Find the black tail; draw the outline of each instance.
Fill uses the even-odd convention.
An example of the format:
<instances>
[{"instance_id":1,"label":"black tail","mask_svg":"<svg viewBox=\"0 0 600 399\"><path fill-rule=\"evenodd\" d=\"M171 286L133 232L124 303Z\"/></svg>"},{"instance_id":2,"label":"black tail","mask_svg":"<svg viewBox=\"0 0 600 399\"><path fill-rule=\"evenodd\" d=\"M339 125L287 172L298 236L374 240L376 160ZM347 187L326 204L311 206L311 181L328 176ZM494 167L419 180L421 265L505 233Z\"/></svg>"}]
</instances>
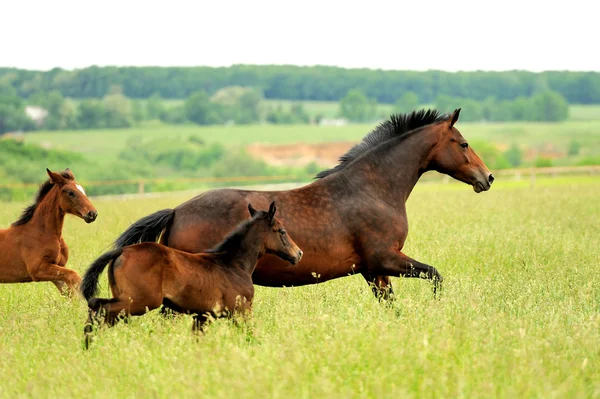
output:
<instances>
[{"instance_id":1,"label":"black tail","mask_svg":"<svg viewBox=\"0 0 600 399\"><path fill-rule=\"evenodd\" d=\"M173 220L176 211L172 209L163 209L140 219L134 223L116 239L114 246L116 248L121 248L142 242L156 242L162 231L169 227Z\"/></svg>"},{"instance_id":2,"label":"black tail","mask_svg":"<svg viewBox=\"0 0 600 399\"><path fill-rule=\"evenodd\" d=\"M123 251L122 247L103 254L92 263L84 275L81 285L81 291L87 302L96 294L99 277L100 275L108 264L113 261L121 255Z\"/></svg>"}]
</instances>

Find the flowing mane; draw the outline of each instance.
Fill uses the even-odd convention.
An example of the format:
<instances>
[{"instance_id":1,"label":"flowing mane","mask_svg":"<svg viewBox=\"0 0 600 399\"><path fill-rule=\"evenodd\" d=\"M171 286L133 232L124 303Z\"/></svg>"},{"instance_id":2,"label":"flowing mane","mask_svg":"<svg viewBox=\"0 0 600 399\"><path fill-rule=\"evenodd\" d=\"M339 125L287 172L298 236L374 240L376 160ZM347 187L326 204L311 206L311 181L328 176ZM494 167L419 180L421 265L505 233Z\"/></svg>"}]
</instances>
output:
<instances>
[{"instance_id":1,"label":"flowing mane","mask_svg":"<svg viewBox=\"0 0 600 399\"><path fill-rule=\"evenodd\" d=\"M363 138L361 142L355 145L346 153L339 158L339 164L331 169L322 171L316 175L317 179L323 178L343 169L354 160L378 145L393 138L405 138L419 129L430 124L444 121L450 118L449 114L441 114L436 110L423 110L425 109L405 114L392 114L390 119L380 124Z\"/></svg>"},{"instance_id":2,"label":"flowing mane","mask_svg":"<svg viewBox=\"0 0 600 399\"><path fill-rule=\"evenodd\" d=\"M31 220L38 206L54 186L54 184L49 179L41 184L39 189L36 195L34 203L26 208L24 210L22 214L16 222L12 223L12 226L19 226L25 224ZM66 171L61 173L62 176L67 179L71 180L75 179L73 175L70 171Z\"/></svg>"}]
</instances>

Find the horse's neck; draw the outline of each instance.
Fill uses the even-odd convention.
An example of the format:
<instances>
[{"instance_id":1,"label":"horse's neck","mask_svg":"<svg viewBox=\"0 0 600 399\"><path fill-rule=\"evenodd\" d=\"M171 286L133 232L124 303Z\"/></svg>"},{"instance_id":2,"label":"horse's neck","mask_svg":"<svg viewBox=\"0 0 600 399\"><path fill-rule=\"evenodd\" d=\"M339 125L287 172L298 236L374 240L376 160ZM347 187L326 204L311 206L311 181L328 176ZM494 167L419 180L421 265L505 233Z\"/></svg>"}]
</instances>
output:
<instances>
[{"instance_id":1,"label":"horse's neck","mask_svg":"<svg viewBox=\"0 0 600 399\"><path fill-rule=\"evenodd\" d=\"M54 192L50 192L37 207L30 223L31 224L45 233L55 235L59 237L61 236L64 222L65 214L60 208L58 203L58 199Z\"/></svg>"},{"instance_id":2,"label":"horse's neck","mask_svg":"<svg viewBox=\"0 0 600 399\"><path fill-rule=\"evenodd\" d=\"M367 191L369 195L375 196L379 199L394 205L404 205L421 175L429 169L429 159L431 152L438 140L435 129L429 131L416 133L402 140L394 139L374 149L369 153L357 160L347 168L341 171L350 184L359 188L361 193Z\"/></svg>"},{"instance_id":3,"label":"horse's neck","mask_svg":"<svg viewBox=\"0 0 600 399\"><path fill-rule=\"evenodd\" d=\"M235 266L251 274L254 270L259 259L263 254L263 244L264 238L251 233L248 231L241 239L236 247L221 255L221 260L231 266Z\"/></svg>"}]
</instances>

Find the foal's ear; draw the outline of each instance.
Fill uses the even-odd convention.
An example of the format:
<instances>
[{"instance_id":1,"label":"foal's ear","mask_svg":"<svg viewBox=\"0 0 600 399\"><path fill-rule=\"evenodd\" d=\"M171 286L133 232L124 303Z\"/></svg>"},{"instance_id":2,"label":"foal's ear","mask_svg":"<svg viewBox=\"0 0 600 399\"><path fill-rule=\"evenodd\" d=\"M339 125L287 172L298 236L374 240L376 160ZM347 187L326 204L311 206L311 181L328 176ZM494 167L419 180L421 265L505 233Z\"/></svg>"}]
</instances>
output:
<instances>
[{"instance_id":1,"label":"foal's ear","mask_svg":"<svg viewBox=\"0 0 600 399\"><path fill-rule=\"evenodd\" d=\"M449 126L451 129L458 120L461 109L462 108L458 108L457 110L456 108L452 115L450 120L450 124Z\"/></svg>"},{"instance_id":2,"label":"foal's ear","mask_svg":"<svg viewBox=\"0 0 600 399\"><path fill-rule=\"evenodd\" d=\"M53 172L46 168L47 173L50 179L50 182L54 184L64 184L65 182L65 178L59 173Z\"/></svg>"},{"instance_id":3,"label":"foal's ear","mask_svg":"<svg viewBox=\"0 0 600 399\"><path fill-rule=\"evenodd\" d=\"M249 203L248 205L248 209L251 217L255 217L253 216L255 215L257 211L253 208L251 204Z\"/></svg>"},{"instance_id":4,"label":"foal's ear","mask_svg":"<svg viewBox=\"0 0 600 399\"><path fill-rule=\"evenodd\" d=\"M276 211L275 201L273 201L270 205L268 213L268 218L269 222L272 222Z\"/></svg>"}]
</instances>

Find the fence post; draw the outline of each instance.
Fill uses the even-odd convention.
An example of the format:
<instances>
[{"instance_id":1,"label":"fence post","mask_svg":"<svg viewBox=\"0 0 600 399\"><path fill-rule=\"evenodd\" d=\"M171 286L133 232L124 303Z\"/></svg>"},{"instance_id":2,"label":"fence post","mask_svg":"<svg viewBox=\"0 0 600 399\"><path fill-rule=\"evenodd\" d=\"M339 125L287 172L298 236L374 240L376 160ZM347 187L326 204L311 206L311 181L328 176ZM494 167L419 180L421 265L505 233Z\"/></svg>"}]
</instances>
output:
<instances>
[{"instance_id":1,"label":"fence post","mask_svg":"<svg viewBox=\"0 0 600 399\"><path fill-rule=\"evenodd\" d=\"M139 180L138 183L138 193L143 194L144 192L144 182L143 180Z\"/></svg>"}]
</instances>

